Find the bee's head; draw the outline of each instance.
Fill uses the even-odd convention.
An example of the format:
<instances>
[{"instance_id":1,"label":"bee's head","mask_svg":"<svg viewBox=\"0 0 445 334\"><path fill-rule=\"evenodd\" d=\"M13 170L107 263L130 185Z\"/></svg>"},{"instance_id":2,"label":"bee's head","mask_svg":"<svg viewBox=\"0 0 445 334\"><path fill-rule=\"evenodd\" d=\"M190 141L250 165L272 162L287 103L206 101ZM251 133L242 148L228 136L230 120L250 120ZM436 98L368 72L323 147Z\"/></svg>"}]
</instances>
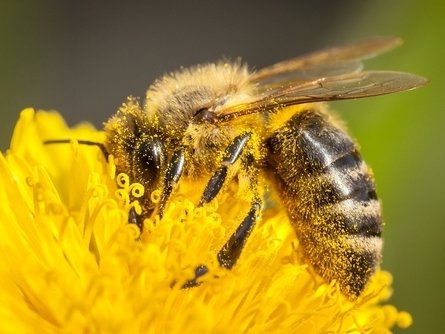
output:
<instances>
[{"instance_id":1,"label":"bee's head","mask_svg":"<svg viewBox=\"0 0 445 334\"><path fill-rule=\"evenodd\" d=\"M141 105L138 99L129 97L116 114L105 123L106 148L115 158L118 171L128 173L132 180L143 184L148 194L161 187L161 182L173 153L178 147L183 146L192 160L188 165L187 172L212 168L212 158L231 140L227 125L218 124L217 116L219 108L239 98L240 94L245 94L249 85L247 68L238 63L234 64L219 63L195 67L167 75L158 80L148 89L145 104Z\"/></svg>"},{"instance_id":2,"label":"bee's head","mask_svg":"<svg viewBox=\"0 0 445 334\"><path fill-rule=\"evenodd\" d=\"M146 114L141 107L139 100L133 97L129 97L126 102L122 104L117 113L110 118L105 124L104 128L106 135L105 145L108 152L113 155L118 172L123 172L130 176L131 182L140 182L144 187L147 200L155 189L159 188L163 172L166 166L167 155L165 142L166 138L160 130L156 122L149 122ZM149 209L153 206L151 203L144 203L144 206Z\"/></svg>"}]
</instances>

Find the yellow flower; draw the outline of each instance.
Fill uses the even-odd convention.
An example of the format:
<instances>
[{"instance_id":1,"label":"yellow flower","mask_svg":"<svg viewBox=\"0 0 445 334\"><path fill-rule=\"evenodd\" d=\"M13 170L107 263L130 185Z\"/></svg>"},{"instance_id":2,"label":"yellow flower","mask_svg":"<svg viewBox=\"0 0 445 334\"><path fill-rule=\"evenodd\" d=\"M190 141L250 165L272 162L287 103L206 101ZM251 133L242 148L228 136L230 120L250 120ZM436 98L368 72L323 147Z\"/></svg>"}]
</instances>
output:
<instances>
[{"instance_id":1,"label":"yellow flower","mask_svg":"<svg viewBox=\"0 0 445 334\"><path fill-rule=\"evenodd\" d=\"M69 130L57 113L37 112L27 108L22 113L13 135L10 149L0 157L0 253L0 332L13 333L97 333L355 333L388 332L393 326L408 327L411 323L410 315L382 302L388 299L391 293L391 275L383 270L377 273L361 297L351 303L339 291L335 282L326 283L316 276L308 266L300 262L296 238L283 210L268 209L254 231L237 265L230 272L218 267L215 254L239 222L238 213L244 204L232 200L230 210L218 211L218 203L199 208L195 207L195 185L184 183L171 199L162 221L146 219L143 235L134 225L128 223L128 212L131 206L139 207L137 201L131 203L129 198L139 196L143 190L139 184L132 184L125 174L116 175L112 157L108 163L98 147L78 144L75 139L103 142L105 135L86 123ZM204 262L211 272L202 277L203 283L195 288L181 289L181 283L193 277L194 268ZM44 145L47 139L73 139L70 144ZM229 193L224 200L231 201Z\"/></svg>"}]
</instances>

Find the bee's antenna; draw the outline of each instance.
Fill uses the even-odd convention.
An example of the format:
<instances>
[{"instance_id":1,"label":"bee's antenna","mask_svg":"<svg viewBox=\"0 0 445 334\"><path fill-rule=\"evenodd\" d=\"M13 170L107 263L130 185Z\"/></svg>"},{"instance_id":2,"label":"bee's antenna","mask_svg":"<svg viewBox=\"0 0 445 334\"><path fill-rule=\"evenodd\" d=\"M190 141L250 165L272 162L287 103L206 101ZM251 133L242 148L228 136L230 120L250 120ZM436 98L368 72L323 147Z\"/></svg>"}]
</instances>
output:
<instances>
[{"instance_id":1,"label":"bee's antenna","mask_svg":"<svg viewBox=\"0 0 445 334\"><path fill-rule=\"evenodd\" d=\"M99 148L103 154L107 162L108 162L109 153L106 148L104 144L99 142L95 142L87 140L77 140L78 143L84 145L95 146ZM71 139L62 139L58 140L46 140L43 142L45 145L50 144L67 144L71 143Z\"/></svg>"}]
</instances>

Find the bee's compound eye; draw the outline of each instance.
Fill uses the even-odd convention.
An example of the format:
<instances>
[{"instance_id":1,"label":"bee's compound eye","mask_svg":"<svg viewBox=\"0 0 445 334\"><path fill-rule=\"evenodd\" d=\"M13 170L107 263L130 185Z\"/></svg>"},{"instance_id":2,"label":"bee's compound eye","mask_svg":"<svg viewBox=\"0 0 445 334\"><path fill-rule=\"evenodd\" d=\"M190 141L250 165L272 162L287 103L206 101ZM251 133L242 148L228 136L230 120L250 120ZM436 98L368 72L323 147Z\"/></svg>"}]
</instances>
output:
<instances>
[{"instance_id":1,"label":"bee's compound eye","mask_svg":"<svg viewBox=\"0 0 445 334\"><path fill-rule=\"evenodd\" d=\"M141 143L136 152L138 156L139 167L141 168L144 180L151 182L157 182L160 178L165 159L164 146L162 142L158 139L155 139Z\"/></svg>"}]
</instances>

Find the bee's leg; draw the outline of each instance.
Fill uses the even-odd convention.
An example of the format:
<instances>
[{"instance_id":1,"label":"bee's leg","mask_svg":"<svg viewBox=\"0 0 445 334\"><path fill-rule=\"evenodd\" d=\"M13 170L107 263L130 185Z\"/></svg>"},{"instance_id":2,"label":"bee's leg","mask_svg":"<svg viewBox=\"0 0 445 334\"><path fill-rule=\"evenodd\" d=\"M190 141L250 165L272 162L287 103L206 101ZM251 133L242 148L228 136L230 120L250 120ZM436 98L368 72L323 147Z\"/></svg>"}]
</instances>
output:
<instances>
[{"instance_id":1,"label":"bee's leg","mask_svg":"<svg viewBox=\"0 0 445 334\"><path fill-rule=\"evenodd\" d=\"M137 214L133 206L129 211L128 219L128 223L136 225L139 229L141 233L143 228L143 223L144 217L140 215Z\"/></svg>"},{"instance_id":2,"label":"bee's leg","mask_svg":"<svg viewBox=\"0 0 445 334\"><path fill-rule=\"evenodd\" d=\"M145 205L143 202L142 207L142 213L137 215L135 207L130 208L128 218L128 222L129 224L133 224L137 226L142 233L143 229L143 224L146 217L151 217L155 209L151 208L147 209L146 206L149 204Z\"/></svg>"},{"instance_id":3,"label":"bee's leg","mask_svg":"<svg viewBox=\"0 0 445 334\"><path fill-rule=\"evenodd\" d=\"M201 206L209 202L214 199L219 192L223 185L226 178L229 166L233 165L238 159L242 155L243 151L251 136L251 133L244 133L244 134L237 136L232 142L226 149L222 160L221 165L212 176L207 184L199 203L198 206Z\"/></svg>"},{"instance_id":4,"label":"bee's leg","mask_svg":"<svg viewBox=\"0 0 445 334\"><path fill-rule=\"evenodd\" d=\"M246 175L250 180L250 192L252 196L250 209L237 229L230 237L217 254L217 258L220 266L230 270L237 262L259 215L261 208L261 202L258 190L258 169L251 162L245 171ZM205 189L199 205L202 205L211 201L219 192L226 178L228 167L235 162L241 156L246 145L251 136L249 132L235 138L233 142L227 147L221 166L212 176ZM199 285L198 279L208 272L208 267L204 265L200 265L195 270L195 274L194 278L186 282L182 287L187 288ZM256 160L249 151L244 156L248 162Z\"/></svg>"},{"instance_id":5,"label":"bee's leg","mask_svg":"<svg viewBox=\"0 0 445 334\"><path fill-rule=\"evenodd\" d=\"M260 212L261 208L261 201L256 197L253 203L252 203L249 211L245 218L218 253L217 256L220 266L230 270L236 263L241 254L242 250L246 243L250 234L253 229Z\"/></svg>"},{"instance_id":6,"label":"bee's leg","mask_svg":"<svg viewBox=\"0 0 445 334\"><path fill-rule=\"evenodd\" d=\"M253 229L261 209L261 201L256 196L254 202L252 202L250 210L237 229L231 236L217 254L217 258L220 265L222 267L230 270L236 263L239 258L251 232ZM181 288L189 288L198 286L201 283L196 281L202 276L208 273L208 267L204 265L199 265L195 270L195 274L193 279L187 281Z\"/></svg>"},{"instance_id":7,"label":"bee's leg","mask_svg":"<svg viewBox=\"0 0 445 334\"><path fill-rule=\"evenodd\" d=\"M159 211L158 211L160 218L162 218L167 201L170 196L173 189L179 180L182 174L185 161L185 157L184 150L181 148L174 152L169 164L166 175L164 180L164 184L160 201L159 206Z\"/></svg>"},{"instance_id":8,"label":"bee's leg","mask_svg":"<svg viewBox=\"0 0 445 334\"><path fill-rule=\"evenodd\" d=\"M198 278L208 273L208 267L204 265L199 265L199 266L195 268L195 271L194 278L190 280L186 281L187 282L183 284L181 288L183 289L196 287L196 286L200 285L200 282L197 282Z\"/></svg>"}]
</instances>

